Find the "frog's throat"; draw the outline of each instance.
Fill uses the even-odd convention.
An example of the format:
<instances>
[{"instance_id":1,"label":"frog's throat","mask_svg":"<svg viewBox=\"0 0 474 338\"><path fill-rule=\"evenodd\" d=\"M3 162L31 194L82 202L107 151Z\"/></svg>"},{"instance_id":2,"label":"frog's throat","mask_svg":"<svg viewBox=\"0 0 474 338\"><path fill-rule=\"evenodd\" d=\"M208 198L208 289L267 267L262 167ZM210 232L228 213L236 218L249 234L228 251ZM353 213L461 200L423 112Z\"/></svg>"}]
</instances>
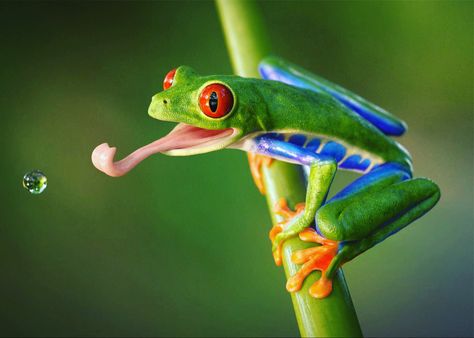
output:
<instances>
[{"instance_id":1,"label":"frog's throat","mask_svg":"<svg viewBox=\"0 0 474 338\"><path fill-rule=\"evenodd\" d=\"M157 153L164 153L168 155L181 156L203 153L212 151L224 148L238 139L241 133L237 128L230 128L218 130L212 130L200 128L182 123L179 123L168 135L138 149L120 161L114 162L114 156L116 152L116 148L104 143L96 147L91 156L94 166L101 171L110 176L116 177L121 176L127 173L142 161L151 155Z\"/></svg>"}]
</instances>

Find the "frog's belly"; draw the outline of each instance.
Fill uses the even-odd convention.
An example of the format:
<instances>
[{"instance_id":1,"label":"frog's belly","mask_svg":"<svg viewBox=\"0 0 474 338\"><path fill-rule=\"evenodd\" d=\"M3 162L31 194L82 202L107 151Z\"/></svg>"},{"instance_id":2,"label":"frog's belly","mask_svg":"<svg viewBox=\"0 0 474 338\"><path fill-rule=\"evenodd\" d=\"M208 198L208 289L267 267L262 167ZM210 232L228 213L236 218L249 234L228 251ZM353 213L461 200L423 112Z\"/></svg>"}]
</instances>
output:
<instances>
[{"instance_id":1,"label":"frog's belly","mask_svg":"<svg viewBox=\"0 0 474 338\"><path fill-rule=\"evenodd\" d=\"M340 169L360 172L364 173L370 171L376 166L386 162L384 159L365 150L346 144L344 141L320 135L305 133L281 132L261 133L262 132L249 135L237 143L230 147L247 151L252 151L254 140L257 136L265 136L274 139L288 142L320 155L330 156L336 161Z\"/></svg>"}]
</instances>

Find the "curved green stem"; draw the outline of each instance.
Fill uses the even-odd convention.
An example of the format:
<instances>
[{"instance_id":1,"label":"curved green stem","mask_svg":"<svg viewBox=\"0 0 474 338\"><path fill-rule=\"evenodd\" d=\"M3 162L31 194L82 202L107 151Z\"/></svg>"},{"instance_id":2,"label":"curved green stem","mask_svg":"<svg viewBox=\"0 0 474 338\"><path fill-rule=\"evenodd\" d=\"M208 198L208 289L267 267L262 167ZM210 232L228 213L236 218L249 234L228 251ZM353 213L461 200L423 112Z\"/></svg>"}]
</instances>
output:
<instances>
[{"instance_id":1,"label":"curved green stem","mask_svg":"<svg viewBox=\"0 0 474 338\"><path fill-rule=\"evenodd\" d=\"M333 291L330 296L323 299L316 299L310 296L308 291L310 286L320 277L320 272L315 271L306 279L301 290L290 294L292 299L301 337L353 337L362 336L356 313L341 269L338 270L333 282ZM269 53L269 46L263 25L254 1L238 0L216 0L217 6L224 32L234 71L238 75L248 77L259 77L257 66L261 59ZM282 162L274 161L272 165L263 169L263 174L267 201L273 223L280 221L279 217L273 212L274 206L280 198L285 197L291 207L305 199L305 187L301 167ZM283 264L287 279L300 268L291 261L291 252L312 246L296 237L285 242L283 246Z\"/></svg>"}]
</instances>

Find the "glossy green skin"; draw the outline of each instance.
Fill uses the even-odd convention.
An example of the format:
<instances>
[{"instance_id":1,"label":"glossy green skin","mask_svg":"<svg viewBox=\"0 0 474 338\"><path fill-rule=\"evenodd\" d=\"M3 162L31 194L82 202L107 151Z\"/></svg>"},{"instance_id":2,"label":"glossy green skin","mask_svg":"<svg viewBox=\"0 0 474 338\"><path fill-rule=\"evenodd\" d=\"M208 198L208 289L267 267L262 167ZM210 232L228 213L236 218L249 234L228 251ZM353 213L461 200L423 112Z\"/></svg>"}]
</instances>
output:
<instances>
[{"instance_id":1,"label":"glossy green skin","mask_svg":"<svg viewBox=\"0 0 474 338\"><path fill-rule=\"evenodd\" d=\"M402 169L388 173L379 179L370 180L361 188L335 202L324 204L328 191L337 170L337 163L332 159L316 160L310 164L305 210L288 221L285 230L277 235L273 244L274 251L282 241L296 235L315 221L326 228L320 232L327 238L339 241L343 244L326 272L326 278L332 278L338 267L401 229L425 213L435 205L440 196L438 187L428 179L410 179L412 170L411 159L406 150L371 124L329 95L287 85L277 81L243 78L236 76L199 76L190 67L182 66L177 69L172 87L153 96L149 111L151 116L160 120L184 123L206 129L219 129L234 128L240 132L210 148L189 150L184 149L170 152L171 155L189 155L221 149L257 132L268 132L311 133L332 139L365 152L385 163L399 164ZM199 96L204 87L213 83L224 84L232 91L234 98L233 108L226 116L216 119L206 116L199 107Z\"/></svg>"}]
</instances>

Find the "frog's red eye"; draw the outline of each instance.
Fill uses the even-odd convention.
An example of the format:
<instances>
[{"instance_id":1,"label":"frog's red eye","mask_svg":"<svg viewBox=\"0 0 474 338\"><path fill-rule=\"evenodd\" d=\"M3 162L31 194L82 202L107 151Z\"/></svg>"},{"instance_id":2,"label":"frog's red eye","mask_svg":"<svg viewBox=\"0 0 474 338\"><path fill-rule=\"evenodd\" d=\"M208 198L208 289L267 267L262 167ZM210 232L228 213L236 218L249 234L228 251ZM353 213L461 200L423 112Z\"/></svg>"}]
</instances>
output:
<instances>
[{"instance_id":1,"label":"frog's red eye","mask_svg":"<svg viewBox=\"0 0 474 338\"><path fill-rule=\"evenodd\" d=\"M232 109L234 101L232 92L224 85L220 84L212 84L205 87L202 91L199 98L199 104L201 109L204 114L210 117L215 118L219 118L224 116L228 114Z\"/></svg>"},{"instance_id":2,"label":"frog's red eye","mask_svg":"<svg viewBox=\"0 0 474 338\"><path fill-rule=\"evenodd\" d=\"M166 90L172 86L174 79L176 71L176 69L172 69L172 70L168 72L164 80L163 85L164 90Z\"/></svg>"}]
</instances>

